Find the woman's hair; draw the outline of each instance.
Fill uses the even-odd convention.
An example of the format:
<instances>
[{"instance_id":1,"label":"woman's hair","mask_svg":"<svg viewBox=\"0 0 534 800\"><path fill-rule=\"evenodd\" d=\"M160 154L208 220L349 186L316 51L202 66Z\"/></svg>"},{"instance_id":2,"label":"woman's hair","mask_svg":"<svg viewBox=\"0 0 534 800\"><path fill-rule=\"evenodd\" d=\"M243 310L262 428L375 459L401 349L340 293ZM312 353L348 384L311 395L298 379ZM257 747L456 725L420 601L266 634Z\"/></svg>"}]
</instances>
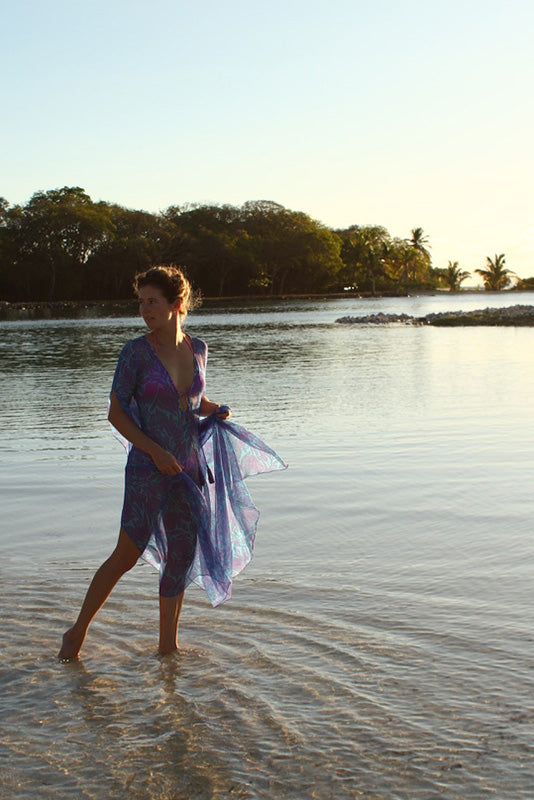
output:
<instances>
[{"instance_id":1,"label":"woman's hair","mask_svg":"<svg viewBox=\"0 0 534 800\"><path fill-rule=\"evenodd\" d=\"M139 273L135 276L133 285L136 293L140 287L153 286L159 289L170 304L174 304L181 299L180 315L184 317L193 308L199 304L199 297L193 293L191 285L182 270L173 265L159 265L152 267L145 272Z\"/></svg>"}]
</instances>

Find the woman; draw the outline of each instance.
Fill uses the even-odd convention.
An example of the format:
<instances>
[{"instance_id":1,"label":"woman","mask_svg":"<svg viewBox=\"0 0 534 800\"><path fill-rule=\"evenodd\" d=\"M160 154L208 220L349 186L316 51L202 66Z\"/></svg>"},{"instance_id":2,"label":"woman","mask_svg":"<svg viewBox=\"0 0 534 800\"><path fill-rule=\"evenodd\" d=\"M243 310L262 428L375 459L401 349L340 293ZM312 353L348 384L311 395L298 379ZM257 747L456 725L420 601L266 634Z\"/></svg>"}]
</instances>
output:
<instances>
[{"instance_id":1,"label":"woman","mask_svg":"<svg viewBox=\"0 0 534 800\"><path fill-rule=\"evenodd\" d=\"M91 622L123 574L134 566L140 556L160 569L160 615L159 654L166 654L177 650L177 631L185 587L191 580L205 588L214 606L230 596L232 577L250 561L258 514L242 481L250 474L286 467L273 450L244 429L227 421L231 411L204 396L207 347L203 341L187 336L182 326L191 302L191 286L179 268L156 266L137 276L134 285L138 295L141 314L150 332L128 342L121 351L113 380L108 419L129 451L125 477L125 491L119 538L115 550L94 575L76 622L64 635L58 658L65 661L77 658Z\"/></svg>"}]
</instances>

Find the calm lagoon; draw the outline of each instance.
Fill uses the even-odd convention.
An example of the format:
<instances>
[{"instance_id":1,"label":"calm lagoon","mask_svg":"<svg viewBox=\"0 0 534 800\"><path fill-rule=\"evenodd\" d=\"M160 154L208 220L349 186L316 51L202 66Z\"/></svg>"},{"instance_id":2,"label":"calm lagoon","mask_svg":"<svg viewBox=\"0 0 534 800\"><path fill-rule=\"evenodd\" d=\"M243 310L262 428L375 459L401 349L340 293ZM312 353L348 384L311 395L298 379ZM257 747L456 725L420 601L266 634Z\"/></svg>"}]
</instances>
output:
<instances>
[{"instance_id":1,"label":"calm lagoon","mask_svg":"<svg viewBox=\"0 0 534 800\"><path fill-rule=\"evenodd\" d=\"M61 632L73 617L94 570L115 542L121 506L124 451L109 433L105 409L115 361L124 341L143 332L142 321L134 318L0 322L0 384L2 593L0 794L7 798L253 798L420 799L531 798L534 775L533 513L534 429L532 422L534 330L530 328L449 328L336 325L337 317L383 312L419 316L434 311L534 303L534 295L467 295L377 299L293 300L207 307L191 315L187 330L209 342L208 395L232 406L235 420L258 433L288 461L290 469L248 481L261 515L254 561L235 582L233 599L214 611L197 588L189 589L181 629L182 655L169 659L156 658L157 576L142 563L124 578L89 633L82 662L68 665L54 662Z\"/></svg>"}]
</instances>

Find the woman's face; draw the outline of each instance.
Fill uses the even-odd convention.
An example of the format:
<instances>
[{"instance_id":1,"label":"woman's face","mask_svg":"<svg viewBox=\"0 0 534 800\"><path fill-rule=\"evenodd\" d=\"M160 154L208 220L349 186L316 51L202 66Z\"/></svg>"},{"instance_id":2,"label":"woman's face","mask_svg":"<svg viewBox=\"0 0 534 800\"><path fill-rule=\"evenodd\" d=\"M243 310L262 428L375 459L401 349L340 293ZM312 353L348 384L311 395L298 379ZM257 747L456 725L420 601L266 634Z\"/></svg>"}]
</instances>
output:
<instances>
[{"instance_id":1,"label":"woman's face","mask_svg":"<svg viewBox=\"0 0 534 800\"><path fill-rule=\"evenodd\" d=\"M179 308L179 303L174 305L169 302L158 287L148 285L138 289L139 311L147 326L151 330L156 330L164 327L169 324L175 314L178 314Z\"/></svg>"}]
</instances>

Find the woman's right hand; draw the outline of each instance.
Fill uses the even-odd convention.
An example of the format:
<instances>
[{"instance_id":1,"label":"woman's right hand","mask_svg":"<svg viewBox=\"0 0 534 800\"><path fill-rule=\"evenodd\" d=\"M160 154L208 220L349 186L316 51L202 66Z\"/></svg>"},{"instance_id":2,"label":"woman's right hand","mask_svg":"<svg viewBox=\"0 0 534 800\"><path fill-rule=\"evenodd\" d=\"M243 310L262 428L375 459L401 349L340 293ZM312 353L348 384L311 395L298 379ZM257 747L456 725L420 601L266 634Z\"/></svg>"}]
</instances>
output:
<instances>
[{"instance_id":1,"label":"woman's right hand","mask_svg":"<svg viewBox=\"0 0 534 800\"><path fill-rule=\"evenodd\" d=\"M182 468L173 454L163 448L158 446L150 455L159 471L165 474L170 475L179 474L182 470Z\"/></svg>"}]
</instances>

